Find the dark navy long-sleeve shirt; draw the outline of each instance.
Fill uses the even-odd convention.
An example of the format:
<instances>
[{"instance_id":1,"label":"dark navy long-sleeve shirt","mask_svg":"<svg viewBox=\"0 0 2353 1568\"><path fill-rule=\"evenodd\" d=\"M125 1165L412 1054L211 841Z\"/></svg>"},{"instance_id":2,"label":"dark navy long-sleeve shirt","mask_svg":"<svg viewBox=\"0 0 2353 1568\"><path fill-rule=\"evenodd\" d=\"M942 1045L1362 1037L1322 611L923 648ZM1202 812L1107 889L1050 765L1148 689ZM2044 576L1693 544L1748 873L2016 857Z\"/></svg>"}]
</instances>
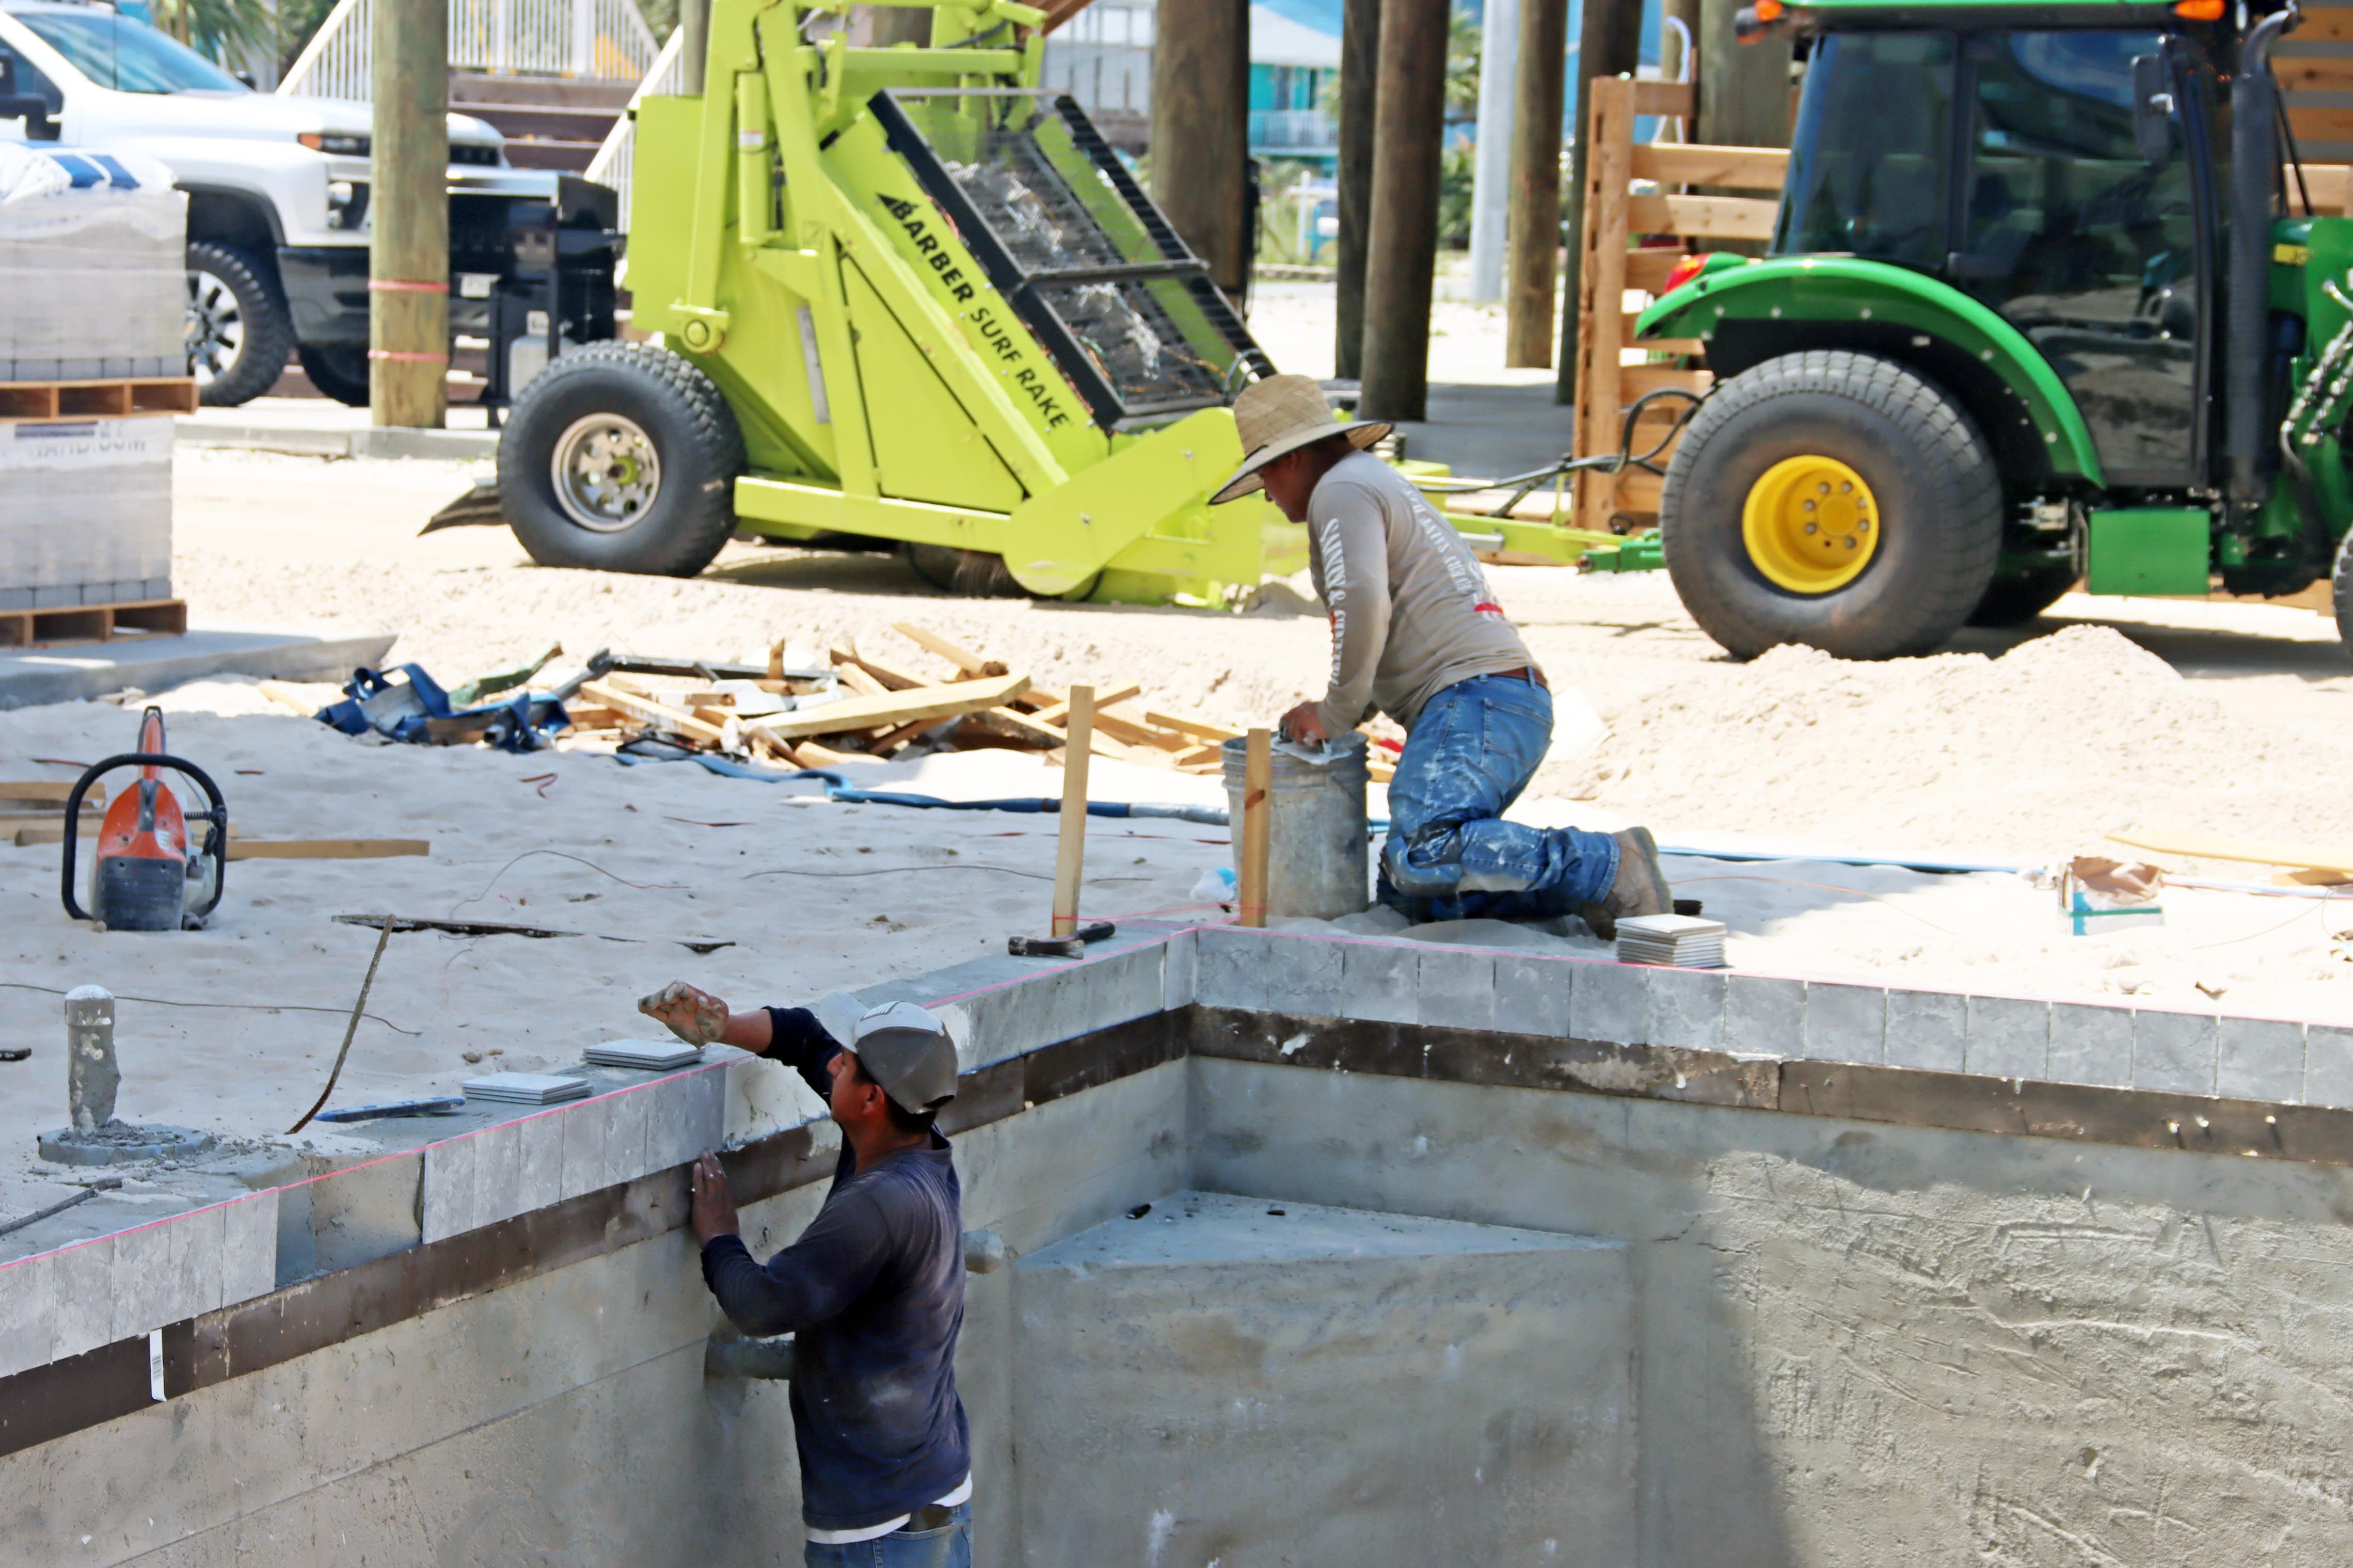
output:
<instances>
[{"instance_id":1,"label":"dark navy long-sleeve shirt","mask_svg":"<svg viewBox=\"0 0 2353 1568\"><path fill-rule=\"evenodd\" d=\"M952 1364L963 1315L964 1275L959 1184L947 1140L934 1131L929 1147L899 1152L860 1173L846 1140L824 1206L798 1240L760 1266L736 1235L713 1237L702 1252L704 1278L731 1321L747 1335L797 1334L790 1402L802 1477L805 1521L812 1529L853 1530L876 1525L929 1505L956 1489L970 1473L968 1432ZM769 1008L774 1037L765 1055L794 1067L821 1097L830 1096L828 1064L842 1048L807 1009Z\"/></svg>"}]
</instances>

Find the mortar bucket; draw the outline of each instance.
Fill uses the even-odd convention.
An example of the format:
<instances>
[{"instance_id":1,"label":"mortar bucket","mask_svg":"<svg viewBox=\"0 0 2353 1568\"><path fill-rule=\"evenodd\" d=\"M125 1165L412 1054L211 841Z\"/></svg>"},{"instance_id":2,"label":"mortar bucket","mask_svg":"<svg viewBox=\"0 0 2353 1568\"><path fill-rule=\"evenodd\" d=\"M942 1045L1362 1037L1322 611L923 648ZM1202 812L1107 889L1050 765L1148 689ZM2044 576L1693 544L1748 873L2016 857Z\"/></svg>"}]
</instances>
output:
<instances>
[{"instance_id":1,"label":"mortar bucket","mask_svg":"<svg viewBox=\"0 0 2353 1568\"><path fill-rule=\"evenodd\" d=\"M1272 755L1267 917L1336 918L1364 910L1368 903L1367 768L1365 737L1352 732L1335 742L1336 757L1319 764L1289 754L1278 744ZM1237 869L1241 853L1247 742L1238 737L1222 743L1221 752Z\"/></svg>"}]
</instances>

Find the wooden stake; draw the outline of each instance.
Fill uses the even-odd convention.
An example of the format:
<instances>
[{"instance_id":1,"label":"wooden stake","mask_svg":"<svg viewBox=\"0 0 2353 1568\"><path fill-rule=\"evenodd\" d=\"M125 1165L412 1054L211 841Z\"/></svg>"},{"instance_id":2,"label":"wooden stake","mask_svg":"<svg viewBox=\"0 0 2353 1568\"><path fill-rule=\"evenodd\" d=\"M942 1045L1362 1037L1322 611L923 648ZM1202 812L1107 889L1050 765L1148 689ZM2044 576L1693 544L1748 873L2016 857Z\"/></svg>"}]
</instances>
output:
<instances>
[{"instance_id":1,"label":"wooden stake","mask_svg":"<svg viewBox=\"0 0 2353 1568\"><path fill-rule=\"evenodd\" d=\"M370 204L370 374L372 423L379 426L441 427L446 423L449 261L448 175L448 5L441 0L382 0L372 12L373 189Z\"/></svg>"},{"instance_id":2,"label":"wooden stake","mask_svg":"<svg viewBox=\"0 0 2353 1568\"><path fill-rule=\"evenodd\" d=\"M1242 827L1240 861L1237 868L1239 924L1259 929L1266 925L1271 839L1271 731L1263 727L1248 731Z\"/></svg>"},{"instance_id":3,"label":"wooden stake","mask_svg":"<svg viewBox=\"0 0 2353 1568\"><path fill-rule=\"evenodd\" d=\"M1074 686L1071 689L1056 866L1050 934L1056 938L1073 936L1077 931L1084 837L1087 822L1089 753L1092 732L1093 689L1090 686Z\"/></svg>"}]
</instances>

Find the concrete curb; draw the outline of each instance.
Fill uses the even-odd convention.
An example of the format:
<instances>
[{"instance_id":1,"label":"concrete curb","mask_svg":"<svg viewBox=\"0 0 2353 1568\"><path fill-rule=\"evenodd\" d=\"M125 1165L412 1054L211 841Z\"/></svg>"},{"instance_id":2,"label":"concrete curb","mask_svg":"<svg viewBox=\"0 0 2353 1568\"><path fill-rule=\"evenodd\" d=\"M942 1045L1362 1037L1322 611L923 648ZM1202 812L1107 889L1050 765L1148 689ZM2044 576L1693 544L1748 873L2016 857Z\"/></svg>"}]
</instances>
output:
<instances>
[{"instance_id":1,"label":"concrete curb","mask_svg":"<svg viewBox=\"0 0 2353 1568\"><path fill-rule=\"evenodd\" d=\"M470 460L496 454L500 432L368 427L353 431L285 426L229 425L181 421L175 437L182 446L258 450L311 456L388 458L412 458L443 460Z\"/></svg>"},{"instance_id":2,"label":"concrete curb","mask_svg":"<svg viewBox=\"0 0 2353 1568\"><path fill-rule=\"evenodd\" d=\"M0 710L58 702L90 700L132 687L149 694L198 679L230 674L293 680L346 680L356 667L379 667L389 652L396 634L372 633L333 638L257 632L202 629L174 636L0 653Z\"/></svg>"}]
</instances>

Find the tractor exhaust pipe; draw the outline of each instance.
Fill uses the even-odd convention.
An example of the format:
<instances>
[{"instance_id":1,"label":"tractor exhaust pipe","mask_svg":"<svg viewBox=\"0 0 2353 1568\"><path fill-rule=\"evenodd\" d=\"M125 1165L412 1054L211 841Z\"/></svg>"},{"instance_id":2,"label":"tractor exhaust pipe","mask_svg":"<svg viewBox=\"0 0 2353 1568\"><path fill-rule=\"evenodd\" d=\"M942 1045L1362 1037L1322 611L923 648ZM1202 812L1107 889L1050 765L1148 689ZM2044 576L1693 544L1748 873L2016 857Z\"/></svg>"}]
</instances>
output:
<instances>
[{"instance_id":1,"label":"tractor exhaust pipe","mask_svg":"<svg viewBox=\"0 0 2353 1568\"><path fill-rule=\"evenodd\" d=\"M2267 489L2259 473L2258 461L2266 446L2264 382L2270 352L2268 290L2274 190L2279 162L2277 88L2269 55L2295 13L2287 9L2264 17L2245 37L2232 86L2231 235L2228 282L2225 454L2229 460L2229 494L2233 504L2252 508L2264 500Z\"/></svg>"}]
</instances>

